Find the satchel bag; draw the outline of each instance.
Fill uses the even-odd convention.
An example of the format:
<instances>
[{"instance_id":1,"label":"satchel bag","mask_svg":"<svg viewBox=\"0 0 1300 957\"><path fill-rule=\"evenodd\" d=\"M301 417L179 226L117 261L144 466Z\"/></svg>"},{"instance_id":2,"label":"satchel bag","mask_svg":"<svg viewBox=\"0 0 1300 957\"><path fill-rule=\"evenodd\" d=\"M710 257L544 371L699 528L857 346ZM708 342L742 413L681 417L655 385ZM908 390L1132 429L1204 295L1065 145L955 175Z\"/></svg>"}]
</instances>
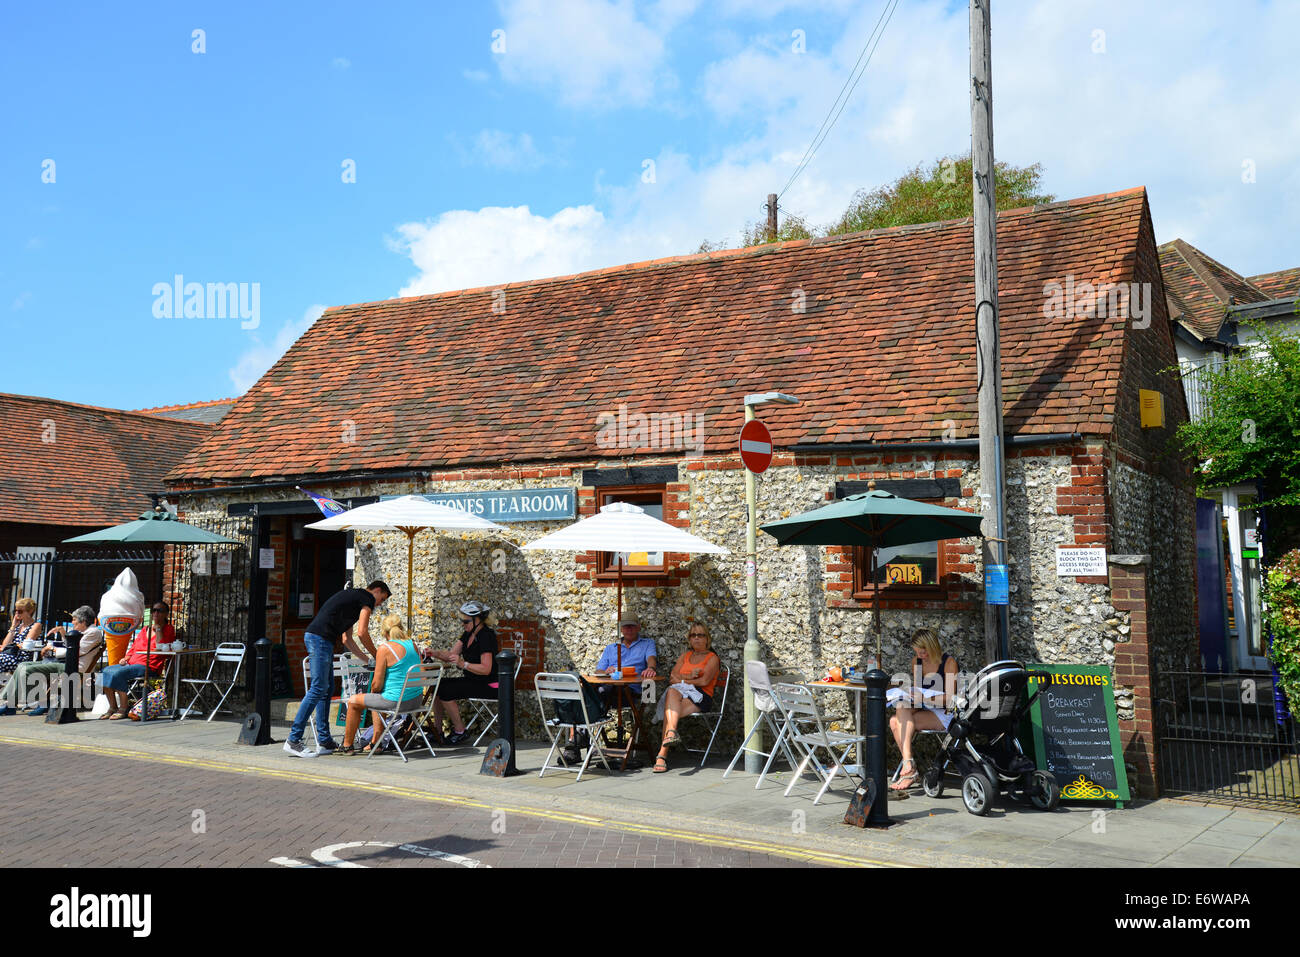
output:
<instances>
[{"instance_id":1,"label":"satchel bag","mask_svg":"<svg viewBox=\"0 0 1300 957\"><path fill-rule=\"evenodd\" d=\"M141 713L142 705L147 711L147 719L152 720L158 717L166 708L166 693L164 689L154 689L142 701L135 704L128 714L131 720L141 721Z\"/></svg>"}]
</instances>

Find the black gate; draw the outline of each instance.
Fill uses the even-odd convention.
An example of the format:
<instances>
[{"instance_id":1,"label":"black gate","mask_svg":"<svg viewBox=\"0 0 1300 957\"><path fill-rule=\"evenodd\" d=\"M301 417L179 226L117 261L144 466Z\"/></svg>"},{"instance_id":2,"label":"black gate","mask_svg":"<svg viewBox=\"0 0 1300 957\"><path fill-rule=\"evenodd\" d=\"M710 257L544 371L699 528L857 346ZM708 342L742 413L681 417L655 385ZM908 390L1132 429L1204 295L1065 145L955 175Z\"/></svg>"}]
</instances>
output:
<instances>
[{"instance_id":1,"label":"black gate","mask_svg":"<svg viewBox=\"0 0 1300 957\"><path fill-rule=\"evenodd\" d=\"M1159 674L1157 684L1160 788L1163 794L1194 795L1202 799L1263 806L1300 807L1300 751L1297 747L1294 717L1278 722L1275 706L1275 690L1270 674L1212 674L1173 672Z\"/></svg>"}]
</instances>

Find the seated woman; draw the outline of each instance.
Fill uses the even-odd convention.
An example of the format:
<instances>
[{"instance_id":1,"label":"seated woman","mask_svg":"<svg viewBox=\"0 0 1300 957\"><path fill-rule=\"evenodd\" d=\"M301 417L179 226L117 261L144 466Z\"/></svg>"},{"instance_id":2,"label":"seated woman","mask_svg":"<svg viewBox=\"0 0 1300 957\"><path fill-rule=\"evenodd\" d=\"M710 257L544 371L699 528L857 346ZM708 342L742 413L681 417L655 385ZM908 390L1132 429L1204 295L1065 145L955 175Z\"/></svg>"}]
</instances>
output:
<instances>
[{"instance_id":1,"label":"seated woman","mask_svg":"<svg viewBox=\"0 0 1300 957\"><path fill-rule=\"evenodd\" d=\"M403 696L403 686L408 672L421 664L421 655L401 625L401 617L389 614L382 621L380 631L382 640L376 651L375 668L370 693L357 693L348 700L343 744L339 753L346 755L368 752L383 736L383 723L378 710L392 711L400 704L422 696L423 691L420 687L408 688ZM358 749L354 745L363 709L371 709L374 728L370 746Z\"/></svg>"},{"instance_id":2,"label":"seated woman","mask_svg":"<svg viewBox=\"0 0 1300 957\"><path fill-rule=\"evenodd\" d=\"M127 649L125 657L126 663L106 667L102 674L103 690L110 703L110 709L100 720L126 718L129 712L129 700L127 692L135 679L163 673L169 659L164 655L149 654L150 650L175 641L175 631L169 620L169 605L165 602L160 601L151 606L151 625L139 630Z\"/></svg>"},{"instance_id":3,"label":"seated woman","mask_svg":"<svg viewBox=\"0 0 1300 957\"><path fill-rule=\"evenodd\" d=\"M699 623L690 625L688 634L689 649L679 658L670 675L670 686L664 697L664 736L653 770L654 774L668 771L667 752L670 745L681 742L676 729L682 716L713 711L712 696L718 680L721 663L719 657L711 651L711 639L707 627Z\"/></svg>"},{"instance_id":4,"label":"seated woman","mask_svg":"<svg viewBox=\"0 0 1300 957\"><path fill-rule=\"evenodd\" d=\"M895 715L890 718L890 727L902 757L899 779L890 785L891 790L904 791L916 783L917 772L912 753L913 738L918 730L946 730L952 719L951 700L956 693L957 659L941 651L936 631L924 627L913 634L913 651L921 677L921 689L942 691L942 697L922 698L910 704L898 703Z\"/></svg>"},{"instance_id":5,"label":"seated woman","mask_svg":"<svg viewBox=\"0 0 1300 957\"><path fill-rule=\"evenodd\" d=\"M56 658L56 646L50 641L43 647L41 661L20 663L0 694L0 715L14 714L16 708L23 707L26 694L33 684L37 702L30 714L37 715L46 713L48 709L48 690L58 674L65 671L66 663ZM104 639L102 631L95 625L96 615L89 606L82 606L73 613L73 627L70 631L61 626L52 627L46 636L49 640L58 637L77 642L79 653L79 672L85 675L96 660ZM34 679L37 674L44 677Z\"/></svg>"},{"instance_id":6,"label":"seated woman","mask_svg":"<svg viewBox=\"0 0 1300 957\"><path fill-rule=\"evenodd\" d=\"M460 613L463 635L448 651L432 651L433 658L461 667L464 677L445 678L441 681L434 706L435 726L441 732L444 711L452 723L453 733L446 738L447 744L458 745L469 737L456 702L468 698L494 698L497 694L497 683L495 679L495 656L498 650L498 641L495 632L486 624L490 609L481 602L471 601L460 607Z\"/></svg>"},{"instance_id":7,"label":"seated woman","mask_svg":"<svg viewBox=\"0 0 1300 957\"><path fill-rule=\"evenodd\" d=\"M19 664L29 660L29 652L21 647L25 641L40 639L45 634L40 622L35 622L34 617L37 606L34 600L28 597L21 597L15 602L12 626L0 646L0 678L7 679L17 668Z\"/></svg>"}]
</instances>

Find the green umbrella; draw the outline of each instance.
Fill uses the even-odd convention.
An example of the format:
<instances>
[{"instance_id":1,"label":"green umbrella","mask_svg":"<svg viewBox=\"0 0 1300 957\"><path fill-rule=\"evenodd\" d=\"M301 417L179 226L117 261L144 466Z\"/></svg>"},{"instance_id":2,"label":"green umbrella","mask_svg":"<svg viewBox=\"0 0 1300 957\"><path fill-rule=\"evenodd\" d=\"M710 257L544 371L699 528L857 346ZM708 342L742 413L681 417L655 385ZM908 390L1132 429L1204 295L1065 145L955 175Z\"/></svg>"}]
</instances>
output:
<instances>
[{"instance_id":1,"label":"green umbrella","mask_svg":"<svg viewBox=\"0 0 1300 957\"><path fill-rule=\"evenodd\" d=\"M982 515L900 498L886 491L871 488L868 492L857 494L805 513L761 526L763 531L773 536L781 545L820 545L863 546L871 549L871 581L875 582L878 549L946 539L981 536ZM873 592L873 619L876 636L876 654L880 657L881 633L877 587Z\"/></svg>"},{"instance_id":2,"label":"green umbrella","mask_svg":"<svg viewBox=\"0 0 1300 957\"><path fill-rule=\"evenodd\" d=\"M167 510L159 508L153 511L142 513L138 520L63 540L63 544L78 543L101 543L106 542L148 544L222 544L243 545L241 541L216 534L179 520Z\"/></svg>"}]
</instances>

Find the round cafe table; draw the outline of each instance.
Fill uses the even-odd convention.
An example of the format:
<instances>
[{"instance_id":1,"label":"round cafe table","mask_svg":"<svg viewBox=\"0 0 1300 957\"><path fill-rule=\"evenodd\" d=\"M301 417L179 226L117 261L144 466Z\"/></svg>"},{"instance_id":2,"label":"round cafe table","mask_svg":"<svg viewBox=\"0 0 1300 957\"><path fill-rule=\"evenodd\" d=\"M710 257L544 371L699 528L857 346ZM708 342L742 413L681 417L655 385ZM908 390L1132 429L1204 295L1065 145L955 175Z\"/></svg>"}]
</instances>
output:
<instances>
[{"instance_id":1,"label":"round cafe table","mask_svg":"<svg viewBox=\"0 0 1300 957\"><path fill-rule=\"evenodd\" d=\"M648 742L637 743L642 737L643 723L639 701L629 689L647 682L654 683L668 680L668 675L657 674L652 679L637 675L627 678L613 678L607 675L595 674L584 674L582 678L590 684L610 686L615 689L613 705L617 710L616 744L602 746L607 755L622 759L618 770L626 770L632 753L638 746L648 751L652 748ZM631 713L631 725L630 732L624 730L623 707L628 707Z\"/></svg>"}]
</instances>

